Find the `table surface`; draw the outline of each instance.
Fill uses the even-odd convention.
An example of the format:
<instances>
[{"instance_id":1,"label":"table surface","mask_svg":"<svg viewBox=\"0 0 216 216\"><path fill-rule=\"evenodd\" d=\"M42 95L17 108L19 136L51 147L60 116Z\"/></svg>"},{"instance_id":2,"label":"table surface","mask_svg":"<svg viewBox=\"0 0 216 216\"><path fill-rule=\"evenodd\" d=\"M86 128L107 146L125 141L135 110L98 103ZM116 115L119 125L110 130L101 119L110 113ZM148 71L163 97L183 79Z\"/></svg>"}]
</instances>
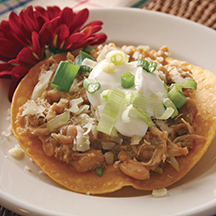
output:
<instances>
[{"instance_id":1,"label":"table surface","mask_svg":"<svg viewBox=\"0 0 216 216\"><path fill-rule=\"evenodd\" d=\"M149 10L159 11L163 13L167 13L189 19L207 26L212 29L216 30L216 1L212 0L199 0L201 1L193 0L188 0L184 1L180 0L122 0L99 0L101 1L93 0L85 0L87 1L79 0L45 0L47 1L41 0L0 0L0 20L7 20L9 15L12 10L18 13L23 9L30 5L36 6L37 5L42 5L45 7L51 5L57 5L62 8L68 6L72 7L79 10L83 8L92 8L115 7L132 7ZM0 207L0 216L19 216L19 215L1 206Z\"/></svg>"}]
</instances>

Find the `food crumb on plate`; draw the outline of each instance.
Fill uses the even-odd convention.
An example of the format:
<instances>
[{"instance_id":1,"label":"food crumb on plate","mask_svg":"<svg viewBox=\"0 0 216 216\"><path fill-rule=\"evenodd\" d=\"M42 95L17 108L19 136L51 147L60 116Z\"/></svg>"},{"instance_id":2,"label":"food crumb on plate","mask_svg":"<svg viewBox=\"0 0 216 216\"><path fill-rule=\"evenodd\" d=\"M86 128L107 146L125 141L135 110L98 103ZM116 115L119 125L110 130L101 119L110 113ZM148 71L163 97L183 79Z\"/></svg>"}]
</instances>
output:
<instances>
[{"instance_id":1,"label":"food crumb on plate","mask_svg":"<svg viewBox=\"0 0 216 216\"><path fill-rule=\"evenodd\" d=\"M25 165L24 170L31 172L31 170L29 166Z\"/></svg>"},{"instance_id":2,"label":"food crumb on plate","mask_svg":"<svg viewBox=\"0 0 216 216\"><path fill-rule=\"evenodd\" d=\"M24 156L24 152L22 148L17 144L15 146L8 151L9 155L13 156L14 158L19 159L23 157Z\"/></svg>"},{"instance_id":3,"label":"food crumb on plate","mask_svg":"<svg viewBox=\"0 0 216 216\"><path fill-rule=\"evenodd\" d=\"M153 190L152 193L153 196L158 198L161 197L165 197L163 196L167 195L167 189L166 188L162 188L162 189Z\"/></svg>"},{"instance_id":4,"label":"food crumb on plate","mask_svg":"<svg viewBox=\"0 0 216 216\"><path fill-rule=\"evenodd\" d=\"M46 175L46 173L42 170L40 170L39 173L40 174Z\"/></svg>"}]
</instances>

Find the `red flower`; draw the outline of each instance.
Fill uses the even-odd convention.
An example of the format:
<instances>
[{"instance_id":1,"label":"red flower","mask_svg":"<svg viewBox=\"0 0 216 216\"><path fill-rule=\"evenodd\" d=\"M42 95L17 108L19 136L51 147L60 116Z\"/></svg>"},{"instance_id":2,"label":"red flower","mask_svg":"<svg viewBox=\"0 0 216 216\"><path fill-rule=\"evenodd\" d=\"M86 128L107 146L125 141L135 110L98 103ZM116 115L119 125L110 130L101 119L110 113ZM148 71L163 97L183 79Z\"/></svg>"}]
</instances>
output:
<instances>
[{"instance_id":1,"label":"red flower","mask_svg":"<svg viewBox=\"0 0 216 216\"><path fill-rule=\"evenodd\" d=\"M15 88L19 82L28 72L30 68L45 57L45 50L48 46L49 50L54 53L63 52L81 48L88 45L94 45L102 43L107 39L106 35L102 33L95 33L101 30L103 22L99 21L94 21L83 27L84 23L87 21L89 14L89 10L85 9L75 14L71 8L66 8L62 10L56 6L52 7L47 7L47 10L41 7L35 7L29 6L26 10L22 10L18 16L13 11L10 15L8 21L2 21L0 25L0 58L4 63L0 64L0 78L12 78L12 81L9 92L9 100L11 101Z\"/></svg>"},{"instance_id":2,"label":"red flower","mask_svg":"<svg viewBox=\"0 0 216 216\"><path fill-rule=\"evenodd\" d=\"M94 21L83 27L81 26L88 20L89 12L86 8L76 14L71 8L66 8L61 11L57 17L51 20L47 28L50 30L51 36L47 43L53 53L57 49L59 53L59 49L64 51L67 50L72 50L89 45L93 45L103 43L107 38L105 34L102 33L94 34L100 30L103 23L100 21Z\"/></svg>"}]
</instances>

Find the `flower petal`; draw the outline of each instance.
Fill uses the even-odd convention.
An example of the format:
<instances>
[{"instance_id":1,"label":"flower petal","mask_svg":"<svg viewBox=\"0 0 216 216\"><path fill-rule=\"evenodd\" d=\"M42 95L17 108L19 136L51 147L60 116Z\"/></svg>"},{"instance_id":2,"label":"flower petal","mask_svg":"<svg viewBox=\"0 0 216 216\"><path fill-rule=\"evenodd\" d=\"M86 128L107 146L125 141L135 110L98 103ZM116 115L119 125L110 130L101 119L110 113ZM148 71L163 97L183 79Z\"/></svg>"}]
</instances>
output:
<instances>
[{"instance_id":1,"label":"flower petal","mask_svg":"<svg viewBox=\"0 0 216 216\"><path fill-rule=\"evenodd\" d=\"M50 20L54 19L54 18L59 16L61 11L59 7L56 6L50 7L48 5L47 9L47 13Z\"/></svg>"},{"instance_id":2,"label":"flower petal","mask_svg":"<svg viewBox=\"0 0 216 216\"><path fill-rule=\"evenodd\" d=\"M57 44L59 47L63 40L64 41L69 35L69 30L66 24L63 24L61 25L56 29L56 33L58 36L57 42L58 40Z\"/></svg>"},{"instance_id":3,"label":"flower petal","mask_svg":"<svg viewBox=\"0 0 216 216\"><path fill-rule=\"evenodd\" d=\"M38 56L37 60L40 60L42 55L42 50L40 45L39 36L36 32L32 32L32 52L36 54Z\"/></svg>"},{"instance_id":4,"label":"flower petal","mask_svg":"<svg viewBox=\"0 0 216 216\"><path fill-rule=\"evenodd\" d=\"M101 44L105 42L107 38L107 35L103 33L99 33L95 35L94 36L94 41L90 44L88 45L94 45Z\"/></svg>"},{"instance_id":5,"label":"flower petal","mask_svg":"<svg viewBox=\"0 0 216 216\"><path fill-rule=\"evenodd\" d=\"M17 20L17 15L13 12L12 11L9 17L9 21L2 20L0 28L1 33L1 37L4 37L8 39L19 41L24 46L28 44L25 39L25 37L21 31L20 33L20 28L16 26L19 26L19 22Z\"/></svg>"},{"instance_id":6,"label":"flower petal","mask_svg":"<svg viewBox=\"0 0 216 216\"><path fill-rule=\"evenodd\" d=\"M85 9L82 10L77 13L73 21L73 25L69 27L70 29L71 34L73 32L77 32L87 20L89 16L89 10L85 8Z\"/></svg>"},{"instance_id":7,"label":"flower petal","mask_svg":"<svg viewBox=\"0 0 216 216\"><path fill-rule=\"evenodd\" d=\"M22 45L17 41L12 40L5 38L0 38L0 42L1 46L0 51L0 60L4 61L8 61L14 58L16 58L17 54L19 53L22 48Z\"/></svg>"},{"instance_id":8,"label":"flower petal","mask_svg":"<svg viewBox=\"0 0 216 216\"><path fill-rule=\"evenodd\" d=\"M6 63L2 63L1 65L0 63L0 78L10 78L12 74L12 72L11 72L13 68L14 67L10 64Z\"/></svg>"},{"instance_id":9,"label":"flower petal","mask_svg":"<svg viewBox=\"0 0 216 216\"><path fill-rule=\"evenodd\" d=\"M82 33L79 32L75 33L71 35L65 40L65 44L64 47L66 50L71 49L72 45L75 43L81 42L85 40L85 35Z\"/></svg>"},{"instance_id":10,"label":"flower petal","mask_svg":"<svg viewBox=\"0 0 216 216\"><path fill-rule=\"evenodd\" d=\"M38 62L38 60L33 54L32 50L30 48L26 47L24 47L17 56L17 58L10 61L8 62L11 63L12 63L25 66L30 68L31 67Z\"/></svg>"}]
</instances>

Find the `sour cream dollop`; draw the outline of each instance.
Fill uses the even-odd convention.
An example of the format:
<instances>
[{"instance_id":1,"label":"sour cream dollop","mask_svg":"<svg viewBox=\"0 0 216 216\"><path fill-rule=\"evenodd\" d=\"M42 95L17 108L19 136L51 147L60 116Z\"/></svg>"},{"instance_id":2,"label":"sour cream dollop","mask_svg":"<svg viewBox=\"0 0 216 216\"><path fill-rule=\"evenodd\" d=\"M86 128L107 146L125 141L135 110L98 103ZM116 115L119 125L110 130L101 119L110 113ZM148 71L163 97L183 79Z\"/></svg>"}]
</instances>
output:
<instances>
[{"instance_id":1,"label":"sour cream dollop","mask_svg":"<svg viewBox=\"0 0 216 216\"><path fill-rule=\"evenodd\" d=\"M98 111L99 117L101 116L106 103L102 98L101 95L104 90L112 90L115 86L122 91L127 94L134 92L141 92L145 95L151 95L156 93L160 93L165 98L167 97L166 90L163 82L156 73L148 73L141 67L137 65L137 61L128 62L124 62L120 65L116 65L116 70L112 73L108 73L103 70L105 64L107 64L107 60L105 59L101 61L94 67L89 76L89 79L93 79L100 83L100 89L96 92L92 94L87 92L87 96L92 106ZM148 127L146 123L138 117L136 115L130 114L130 122L123 122L122 118L122 114L126 107L124 103L119 113L115 125L116 130L123 135L130 137L135 135L143 137L147 131ZM135 76L134 85L130 88L123 88L121 84L121 77L124 72L129 72Z\"/></svg>"}]
</instances>

